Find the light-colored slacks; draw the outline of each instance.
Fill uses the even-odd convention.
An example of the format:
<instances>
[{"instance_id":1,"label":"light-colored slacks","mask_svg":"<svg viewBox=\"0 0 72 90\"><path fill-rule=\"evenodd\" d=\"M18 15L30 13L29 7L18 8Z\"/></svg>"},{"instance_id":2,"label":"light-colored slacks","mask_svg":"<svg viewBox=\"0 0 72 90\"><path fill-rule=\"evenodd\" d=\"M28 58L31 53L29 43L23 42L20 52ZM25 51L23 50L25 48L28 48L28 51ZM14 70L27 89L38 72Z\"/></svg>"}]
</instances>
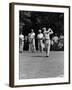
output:
<instances>
[{"instance_id":1,"label":"light-colored slacks","mask_svg":"<svg viewBox=\"0 0 72 90\"><path fill-rule=\"evenodd\" d=\"M50 39L46 39L45 42L45 44L46 56L49 56L50 52Z\"/></svg>"},{"instance_id":2,"label":"light-colored slacks","mask_svg":"<svg viewBox=\"0 0 72 90\"><path fill-rule=\"evenodd\" d=\"M38 50L42 52L43 52L43 41L42 40L38 40Z\"/></svg>"}]
</instances>

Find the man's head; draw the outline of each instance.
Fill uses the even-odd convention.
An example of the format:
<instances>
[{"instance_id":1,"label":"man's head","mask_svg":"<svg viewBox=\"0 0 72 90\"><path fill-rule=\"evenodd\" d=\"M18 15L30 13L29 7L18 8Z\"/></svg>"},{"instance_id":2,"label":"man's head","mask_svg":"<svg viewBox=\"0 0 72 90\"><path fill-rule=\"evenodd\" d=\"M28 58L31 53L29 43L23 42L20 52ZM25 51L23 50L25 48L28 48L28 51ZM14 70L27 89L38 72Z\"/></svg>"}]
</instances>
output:
<instances>
[{"instance_id":1,"label":"man's head","mask_svg":"<svg viewBox=\"0 0 72 90\"><path fill-rule=\"evenodd\" d=\"M55 36L57 36L57 33L55 33Z\"/></svg>"},{"instance_id":2,"label":"man's head","mask_svg":"<svg viewBox=\"0 0 72 90\"><path fill-rule=\"evenodd\" d=\"M60 33L60 35L63 35L63 33Z\"/></svg>"},{"instance_id":3,"label":"man's head","mask_svg":"<svg viewBox=\"0 0 72 90\"><path fill-rule=\"evenodd\" d=\"M32 30L31 28L31 32L34 32L33 28Z\"/></svg>"},{"instance_id":4,"label":"man's head","mask_svg":"<svg viewBox=\"0 0 72 90\"><path fill-rule=\"evenodd\" d=\"M45 31L46 31L46 27L43 27L42 30Z\"/></svg>"},{"instance_id":5,"label":"man's head","mask_svg":"<svg viewBox=\"0 0 72 90\"><path fill-rule=\"evenodd\" d=\"M39 33L41 33L41 30L39 30Z\"/></svg>"}]
</instances>

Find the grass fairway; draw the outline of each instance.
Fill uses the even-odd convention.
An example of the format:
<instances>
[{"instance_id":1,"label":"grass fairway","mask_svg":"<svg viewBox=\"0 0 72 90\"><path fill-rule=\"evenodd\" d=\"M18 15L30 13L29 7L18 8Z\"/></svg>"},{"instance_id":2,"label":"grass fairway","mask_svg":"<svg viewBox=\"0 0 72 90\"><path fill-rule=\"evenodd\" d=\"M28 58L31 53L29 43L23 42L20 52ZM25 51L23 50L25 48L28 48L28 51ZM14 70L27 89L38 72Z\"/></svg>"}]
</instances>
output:
<instances>
[{"instance_id":1,"label":"grass fairway","mask_svg":"<svg viewBox=\"0 0 72 90\"><path fill-rule=\"evenodd\" d=\"M64 74L64 52L62 51L52 51L50 52L50 56L48 57L45 56L45 52L41 53L40 52L32 53L25 51L27 52L20 53L19 56L19 78L22 79L27 79L40 78L44 78L57 77L65 75Z\"/></svg>"}]
</instances>

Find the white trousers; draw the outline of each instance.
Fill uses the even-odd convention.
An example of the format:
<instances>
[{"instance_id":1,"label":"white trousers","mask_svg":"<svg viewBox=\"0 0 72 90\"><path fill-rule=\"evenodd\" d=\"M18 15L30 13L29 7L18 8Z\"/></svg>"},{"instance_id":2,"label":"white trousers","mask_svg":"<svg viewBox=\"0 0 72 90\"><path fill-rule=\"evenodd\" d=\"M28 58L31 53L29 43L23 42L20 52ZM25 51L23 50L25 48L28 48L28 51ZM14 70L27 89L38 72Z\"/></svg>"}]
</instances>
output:
<instances>
[{"instance_id":1,"label":"white trousers","mask_svg":"<svg viewBox=\"0 0 72 90\"><path fill-rule=\"evenodd\" d=\"M38 50L42 52L43 50L43 41L42 40L38 40Z\"/></svg>"},{"instance_id":2,"label":"white trousers","mask_svg":"<svg viewBox=\"0 0 72 90\"><path fill-rule=\"evenodd\" d=\"M49 56L50 52L50 39L46 40L45 39L45 44L46 56Z\"/></svg>"},{"instance_id":3,"label":"white trousers","mask_svg":"<svg viewBox=\"0 0 72 90\"><path fill-rule=\"evenodd\" d=\"M29 43L29 51L35 51L35 39L31 39Z\"/></svg>"}]
</instances>

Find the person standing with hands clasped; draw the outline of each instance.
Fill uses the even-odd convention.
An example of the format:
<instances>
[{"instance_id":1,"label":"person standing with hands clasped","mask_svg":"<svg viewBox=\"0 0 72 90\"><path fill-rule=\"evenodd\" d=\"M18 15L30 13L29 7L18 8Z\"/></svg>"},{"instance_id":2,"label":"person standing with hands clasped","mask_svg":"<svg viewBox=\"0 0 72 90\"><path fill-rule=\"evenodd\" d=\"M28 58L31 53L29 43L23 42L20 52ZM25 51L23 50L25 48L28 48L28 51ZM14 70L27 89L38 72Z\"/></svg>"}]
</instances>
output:
<instances>
[{"instance_id":1,"label":"person standing with hands clasped","mask_svg":"<svg viewBox=\"0 0 72 90\"><path fill-rule=\"evenodd\" d=\"M30 42L29 40L30 47L29 47L32 52L35 52L36 48L35 47L35 34L33 29L31 29L31 33L29 35Z\"/></svg>"},{"instance_id":2,"label":"person standing with hands clasped","mask_svg":"<svg viewBox=\"0 0 72 90\"><path fill-rule=\"evenodd\" d=\"M43 35L41 30L39 30L39 32L37 36L38 42L38 50L42 52L43 52Z\"/></svg>"}]
</instances>

